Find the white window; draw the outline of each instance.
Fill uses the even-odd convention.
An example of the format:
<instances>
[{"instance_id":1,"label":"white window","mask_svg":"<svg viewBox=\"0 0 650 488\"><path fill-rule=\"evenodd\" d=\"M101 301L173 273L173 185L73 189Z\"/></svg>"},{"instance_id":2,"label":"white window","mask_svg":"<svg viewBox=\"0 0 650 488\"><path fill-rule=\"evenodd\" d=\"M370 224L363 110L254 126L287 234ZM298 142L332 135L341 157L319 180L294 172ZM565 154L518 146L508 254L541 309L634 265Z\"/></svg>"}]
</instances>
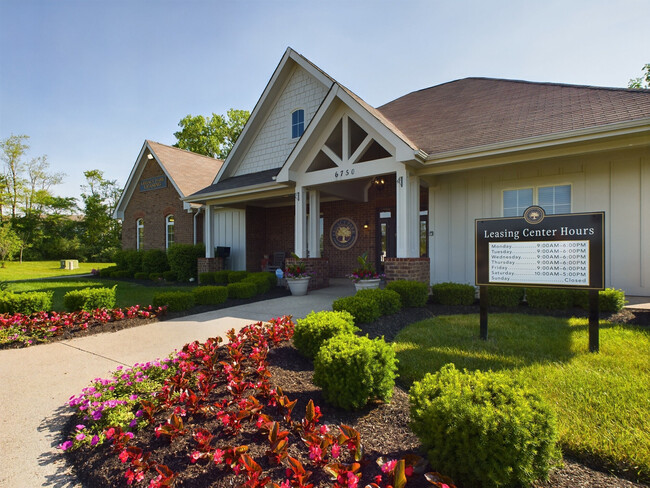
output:
<instances>
[{"instance_id":1,"label":"white window","mask_svg":"<svg viewBox=\"0 0 650 488\"><path fill-rule=\"evenodd\" d=\"M141 218L136 221L136 248L137 250L141 250L143 249L144 241L144 223L142 218Z\"/></svg>"},{"instance_id":2,"label":"white window","mask_svg":"<svg viewBox=\"0 0 650 488\"><path fill-rule=\"evenodd\" d=\"M304 110L299 109L292 112L292 138L297 138L301 136L304 132Z\"/></svg>"},{"instance_id":3,"label":"white window","mask_svg":"<svg viewBox=\"0 0 650 488\"><path fill-rule=\"evenodd\" d=\"M174 223L175 225L174 216L169 214L166 218L166 248L169 248L174 242Z\"/></svg>"},{"instance_id":4,"label":"white window","mask_svg":"<svg viewBox=\"0 0 650 488\"><path fill-rule=\"evenodd\" d=\"M525 209L532 205L538 205L543 208L546 214L571 213L571 185L561 185L557 186L548 186L542 187L507 190L503 192L503 217L522 216Z\"/></svg>"}]
</instances>

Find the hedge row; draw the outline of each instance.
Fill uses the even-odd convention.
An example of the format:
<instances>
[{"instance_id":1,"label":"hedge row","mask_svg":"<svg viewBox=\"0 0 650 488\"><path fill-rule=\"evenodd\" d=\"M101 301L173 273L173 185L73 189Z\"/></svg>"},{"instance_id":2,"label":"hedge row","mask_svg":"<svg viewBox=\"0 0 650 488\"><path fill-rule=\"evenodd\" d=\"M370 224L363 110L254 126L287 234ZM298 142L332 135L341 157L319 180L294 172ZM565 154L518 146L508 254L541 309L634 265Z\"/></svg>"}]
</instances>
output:
<instances>
[{"instance_id":1,"label":"hedge row","mask_svg":"<svg viewBox=\"0 0 650 488\"><path fill-rule=\"evenodd\" d=\"M192 245L184 244L174 244L166 251L155 249L143 251L133 250L119 250L115 256L116 265L100 270L99 276L103 278L115 278L120 279L127 278L159 280L164 278L166 282L180 281L185 282L198 278L197 259L205 255L205 246L201 244Z\"/></svg>"},{"instance_id":2,"label":"hedge row","mask_svg":"<svg viewBox=\"0 0 650 488\"><path fill-rule=\"evenodd\" d=\"M116 302L116 285L111 288L85 288L77 290L73 290L66 293L63 298L64 307L71 312L83 310L86 311L91 311L104 308L109 309L115 308Z\"/></svg>"},{"instance_id":3,"label":"hedge row","mask_svg":"<svg viewBox=\"0 0 650 488\"><path fill-rule=\"evenodd\" d=\"M42 311L48 311L52 309L52 302L53 292L32 292L16 293L3 290L0 294L0 313L13 314L19 313L22 314L29 314Z\"/></svg>"}]
</instances>

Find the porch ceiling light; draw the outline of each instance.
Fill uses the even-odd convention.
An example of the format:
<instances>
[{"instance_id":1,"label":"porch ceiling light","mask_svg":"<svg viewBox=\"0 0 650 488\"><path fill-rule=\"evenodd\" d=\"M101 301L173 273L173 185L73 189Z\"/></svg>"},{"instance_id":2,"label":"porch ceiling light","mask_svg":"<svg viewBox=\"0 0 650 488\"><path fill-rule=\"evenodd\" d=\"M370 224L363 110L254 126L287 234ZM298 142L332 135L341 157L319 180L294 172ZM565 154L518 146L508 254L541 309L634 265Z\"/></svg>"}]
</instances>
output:
<instances>
[{"instance_id":1,"label":"porch ceiling light","mask_svg":"<svg viewBox=\"0 0 650 488\"><path fill-rule=\"evenodd\" d=\"M372 184L380 191L383 190L383 189L385 185L385 181L383 177L376 177L372 180Z\"/></svg>"}]
</instances>

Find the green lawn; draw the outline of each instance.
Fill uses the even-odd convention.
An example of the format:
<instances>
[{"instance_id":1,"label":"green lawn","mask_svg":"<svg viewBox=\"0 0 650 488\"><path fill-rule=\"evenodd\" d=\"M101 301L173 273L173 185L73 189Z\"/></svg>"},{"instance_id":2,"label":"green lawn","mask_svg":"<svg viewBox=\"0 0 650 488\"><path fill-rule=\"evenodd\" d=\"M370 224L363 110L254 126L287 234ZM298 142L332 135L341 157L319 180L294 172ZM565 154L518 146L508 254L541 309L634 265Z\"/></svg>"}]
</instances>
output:
<instances>
[{"instance_id":1,"label":"green lawn","mask_svg":"<svg viewBox=\"0 0 650 488\"><path fill-rule=\"evenodd\" d=\"M489 318L489 340L479 340L479 315L443 316L413 324L400 332L395 341L399 364L400 380L407 385L422 378L426 372L434 372L447 363L454 363L459 369L478 370L506 370L533 387L557 410L561 446L564 451L585 458L597 457L605 465L620 472L625 471L647 482L650 478L650 330L601 322L600 353L588 353L588 327L586 319L566 319L516 314L492 314Z\"/></svg>"},{"instance_id":2,"label":"green lawn","mask_svg":"<svg viewBox=\"0 0 650 488\"><path fill-rule=\"evenodd\" d=\"M89 274L92 269L99 269L114 265L114 263L79 263L79 269L71 270L60 269L60 261L25 261L23 262L6 262L4 268L0 268L0 281L10 281L45 278L70 275Z\"/></svg>"},{"instance_id":3,"label":"green lawn","mask_svg":"<svg viewBox=\"0 0 650 488\"><path fill-rule=\"evenodd\" d=\"M148 286L136 283L104 279L71 279L52 279L33 281L26 281L9 283L7 290L16 292L37 291L53 291L53 309L59 311L64 311L63 300L63 296L70 290L88 287L112 287L117 284L116 295L116 307L126 307L138 304L144 306L152 304L154 293L158 291L171 291L183 289L187 289L187 286L183 287L165 286Z\"/></svg>"}]
</instances>

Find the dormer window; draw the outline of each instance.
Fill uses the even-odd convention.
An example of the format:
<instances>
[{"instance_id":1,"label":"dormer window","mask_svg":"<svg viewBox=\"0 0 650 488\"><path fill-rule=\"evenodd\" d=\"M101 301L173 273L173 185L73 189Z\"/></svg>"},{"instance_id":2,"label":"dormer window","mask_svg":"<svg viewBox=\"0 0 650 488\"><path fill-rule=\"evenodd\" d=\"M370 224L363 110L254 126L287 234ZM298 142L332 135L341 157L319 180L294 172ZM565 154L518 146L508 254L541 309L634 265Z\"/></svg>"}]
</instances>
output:
<instances>
[{"instance_id":1,"label":"dormer window","mask_svg":"<svg viewBox=\"0 0 650 488\"><path fill-rule=\"evenodd\" d=\"M299 109L292 112L292 138L294 139L300 137L304 132L304 109Z\"/></svg>"}]
</instances>

